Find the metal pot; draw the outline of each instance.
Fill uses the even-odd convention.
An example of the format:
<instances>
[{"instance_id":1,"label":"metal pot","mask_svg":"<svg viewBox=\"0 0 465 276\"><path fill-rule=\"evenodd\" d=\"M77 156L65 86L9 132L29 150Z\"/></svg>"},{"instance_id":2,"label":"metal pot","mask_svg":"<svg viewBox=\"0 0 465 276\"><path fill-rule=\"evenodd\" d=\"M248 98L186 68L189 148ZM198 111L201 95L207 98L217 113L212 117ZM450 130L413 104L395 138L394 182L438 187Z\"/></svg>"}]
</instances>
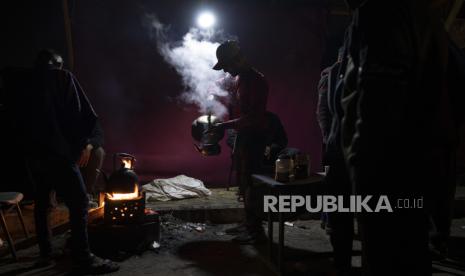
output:
<instances>
[{"instance_id":1,"label":"metal pot","mask_svg":"<svg viewBox=\"0 0 465 276\"><path fill-rule=\"evenodd\" d=\"M194 139L199 144L194 144L195 147L202 155L207 156L217 155L220 154L221 150L219 143L224 136L224 129L215 129L206 133L213 125L222 122L218 117L211 115L203 115L193 121L191 130L191 134Z\"/></svg>"}]
</instances>

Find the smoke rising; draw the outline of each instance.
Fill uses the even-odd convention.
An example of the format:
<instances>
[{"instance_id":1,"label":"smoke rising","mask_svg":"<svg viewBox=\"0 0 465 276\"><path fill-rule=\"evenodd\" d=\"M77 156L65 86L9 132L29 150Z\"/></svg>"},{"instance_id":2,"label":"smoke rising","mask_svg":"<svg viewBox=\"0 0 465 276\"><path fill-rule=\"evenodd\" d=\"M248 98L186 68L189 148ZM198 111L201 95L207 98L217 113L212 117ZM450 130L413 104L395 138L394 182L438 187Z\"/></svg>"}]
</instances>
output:
<instances>
[{"instance_id":1,"label":"smoke rising","mask_svg":"<svg viewBox=\"0 0 465 276\"><path fill-rule=\"evenodd\" d=\"M174 42L168 41L166 33L167 29L154 15L147 16L156 41L159 53L163 56L164 60L172 66L179 73L186 88L180 97L183 102L196 105L201 113L211 113L220 117L226 113L226 107L218 100L227 96L228 94L221 86L220 78L226 79L226 74L221 71L215 71L212 68L217 61L216 56L216 50L220 43L214 41L216 34L212 31L206 31L193 28L183 36L183 40Z\"/></svg>"}]
</instances>

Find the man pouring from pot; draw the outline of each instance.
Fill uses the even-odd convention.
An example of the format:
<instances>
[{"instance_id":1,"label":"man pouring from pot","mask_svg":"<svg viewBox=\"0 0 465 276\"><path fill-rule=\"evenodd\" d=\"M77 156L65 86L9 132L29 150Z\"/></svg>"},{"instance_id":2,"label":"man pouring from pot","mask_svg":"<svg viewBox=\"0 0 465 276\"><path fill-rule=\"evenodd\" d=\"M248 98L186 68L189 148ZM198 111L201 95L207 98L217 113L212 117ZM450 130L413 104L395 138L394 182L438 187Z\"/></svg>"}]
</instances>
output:
<instances>
[{"instance_id":1,"label":"man pouring from pot","mask_svg":"<svg viewBox=\"0 0 465 276\"><path fill-rule=\"evenodd\" d=\"M236 178L239 188L239 193L244 199L244 205L246 213L246 222L238 226L227 230L226 233L236 235L233 241L244 243L255 243L264 241L265 237L260 218L257 214L260 209L258 197L251 184L251 174L259 172L264 153L266 140L266 109L268 93L268 84L263 75L250 65L241 51L236 41L226 41L219 46L216 51L218 61L213 70L222 70L234 77L234 82L230 91L230 101L229 116L230 120L213 125L210 131L217 129L235 129L237 133L234 154L234 159L236 171Z\"/></svg>"}]
</instances>

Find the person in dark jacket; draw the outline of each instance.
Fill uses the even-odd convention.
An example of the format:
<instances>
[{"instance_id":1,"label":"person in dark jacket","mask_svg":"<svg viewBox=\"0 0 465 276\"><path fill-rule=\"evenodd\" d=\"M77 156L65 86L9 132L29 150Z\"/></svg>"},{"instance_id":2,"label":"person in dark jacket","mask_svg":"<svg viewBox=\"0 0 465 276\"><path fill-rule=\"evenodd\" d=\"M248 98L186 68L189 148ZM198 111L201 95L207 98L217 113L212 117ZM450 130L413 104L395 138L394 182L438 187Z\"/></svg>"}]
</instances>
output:
<instances>
[{"instance_id":1,"label":"person in dark jacket","mask_svg":"<svg viewBox=\"0 0 465 276\"><path fill-rule=\"evenodd\" d=\"M443 166L438 168L444 175L443 185L437 187L434 192L435 198L433 205L431 217L432 227L430 235L431 251L434 259L441 260L447 258L448 252L448 245L453 214L456 185L459 184L460 174L464 173L464 143L465 133L464 129L465 111L462 105L465 100L465 96L463 92L465 89L465 52L457 46L452 39L449 38L448 43L447 85L452 104L451 107L457 133L456 155L448 154L451 159L444 163Z\"/></svg>"},{"instance_id":2,"label":"person in dark jacket","mask_svg":"<svg viewBox=\"0 0 465 276\"><path fill-rule=\"evenodd\" d=\"M38 265L47 265L53 261L52 254L50 220L50 195L52 190L56 190L63 199L69 210L69 214L71 233L71 251L75 271L82 273L106 273L118 270L119 266L112 262L98 258L90 252L87 233L87 208L88 200L82 177L77 164L79 157L88 137L94 128L97 117L90 103L75 76L70 72L61 68L63 63L61 57L52 50L43 50L38 55L34 69L21 72L16 72L7 77L6 92L8 115L19 140L22 145L22 153L26 161L30 176L35 186L35 206L34 210L36 230L40 254Z\"/></svg>"},{"instance_id":3,"label":"person in dark jacket","mask_svg":"<svg viewBox=\"0 0 465 276\"><path fill-rule=\"evenodd\" d=\"M350 1L355 12L349 30L348 61L344 84L342 134L344 153L356 194L363 196L371 195L374 203L383 195L388 196L393 212L374 213L362 212L358 216L363 252L363 268L367 275L431 275L431 260L428 248L429 214L435 199L435 192L448 178L444 173L448 169L456 138L450 98L447 88L447 36L440 18L439 9L434 7L435 1ZM418 203L421 198L425 205L407 208L401 204L407 200Z\"/></svg>"},{"instance_id":4,"label":"person in dark jacket","mask_svg":"<svg viewBox=\"0 0 465 276\"><path fill-rule=\"evenodd\" d=\"M234 77L235 79L230 92L231 92L232 109L230 111L230 120L216 125L213 128L234 129L238 132L235 144L235 149L236 177L239 182L240 189L244 195L244 205L246 213L246 223L245 228L241 226L234 231L227 231L230 233L235 233L239 235L233 240L242 243L253 243L263 241L265 236L261 223L261 219L257 213L260 209L258 195L251 186L251 175L260 171L264 155L266 139L266 109L268 93L268 84L263 75L255 69L247 62L236 41L228 41L223 43L217 48L216 55L218 59L218 63L212 68L215 70L222 70Z\"/></svg>"},{"instance_id":5,"label":"person in dark jacket","mask_svg":"<svg viewBox=\"0 0 465 276\"><path fill-rule=\"evenodd\" d=\"M319 122L324 140L324 164L330 168L326 171L325 181L327 193L334 196L344 196L344 202L349 202L349 198L352 193L352 187L346 164L344 158L342 146L340 142L341 136L341 121L343 117L343 112L341 104L341 99L344 87L343 78L347 61L344 57L345 55L345 47L340 47L338 54L338 59L336 63L324 70L319 85L319 99L317 111ZM326 228L330 238L334 253L334 262L339 275L349 275L351 268L351 264L354 229L354 218L353 213L348 212L346 213L332 212L326 214L327 220Z\"/></svg>"}]
</instances>

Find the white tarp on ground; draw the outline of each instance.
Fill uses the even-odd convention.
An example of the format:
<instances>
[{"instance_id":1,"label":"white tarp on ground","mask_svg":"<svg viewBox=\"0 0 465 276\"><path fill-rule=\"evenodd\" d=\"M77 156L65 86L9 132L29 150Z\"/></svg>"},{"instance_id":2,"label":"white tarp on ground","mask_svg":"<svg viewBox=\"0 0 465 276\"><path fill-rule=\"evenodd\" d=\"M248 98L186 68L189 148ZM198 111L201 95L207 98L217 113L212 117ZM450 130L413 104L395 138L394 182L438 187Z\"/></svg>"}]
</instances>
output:
<instances>
[{"instance_id":1,"label":"white tarp on ground","mask_svg":"<svg viewBox=\"0 0 465 276\"><path fill-rule=\"evenodd\" d=\"M207 196L211 195L211 191L205 187L202 181L200 180L183 175L180 175L175 177L166 179L156 179L143 186L143 188L146 192L146 201L167 201L175 199L181 199Z\"/></svg>"}]
</instances>

